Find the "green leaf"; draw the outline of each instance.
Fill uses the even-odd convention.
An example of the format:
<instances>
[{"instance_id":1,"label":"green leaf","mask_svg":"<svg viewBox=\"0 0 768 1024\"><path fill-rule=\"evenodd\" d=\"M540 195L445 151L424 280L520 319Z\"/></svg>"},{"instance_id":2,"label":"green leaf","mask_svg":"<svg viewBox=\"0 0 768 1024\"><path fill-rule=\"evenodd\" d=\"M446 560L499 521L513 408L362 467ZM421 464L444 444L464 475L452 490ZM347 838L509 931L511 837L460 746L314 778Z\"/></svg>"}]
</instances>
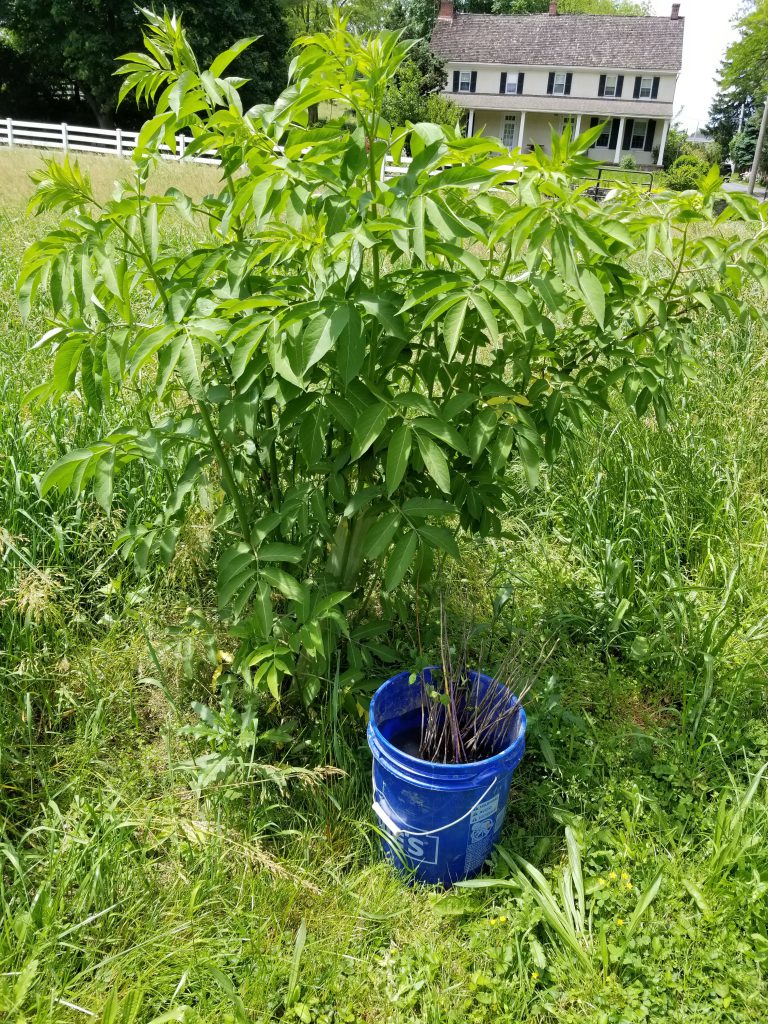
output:
<instances>
[{"instance_id":1,"label":"green leaf","mask_svg":"<svg viewBox=\"0 0 768 1024\"><path fill-rule=\"evenodd\" d=\"M456 303L446 314L443 321L443 334L448 360L453 360L460 342L469 300L465 298Z\"/></svg>"},{"instance_id":2,"label":"green leaf","mask_svg":"<svg viewBox=\"0 0 768 1024\"><path fill-rule=\"evenodd\" d=\"M292 576L283 570L272 566L262 566L260 572L262 577L270 583L286 597L290 600L299 602L303 602L306 596L304 587Z\"/></svg>"},{"instance_id":3,"label":"green leaf","mask_svg":"<svg viewBox=\"0 0 768 1024\"><path fill-rule=\"evenodd\" d=\"M605 326L606 297L602 284L595 274L583 267L578 274L579 285L587 306L601 327Z\"/></svg>"},{"instance_id":4,"label":"green leaf","mask_svg":"<svg viewBox=\"0 0 768 1024\"><path fill-rule=\"evenodd\" d=\"M540 478L540 472L541 452L539 447L531 442L531 440L523 434L517 433L515 439L520 456L521 461L529 487L533 489L538 486Z\"/></svg>"},{"instance_id":5,"label":"green leaf","mask_svg":"<svg viewBox=\"0 0 768 1024\"><path fill-rule=\"evenodd\" d=\"M210 66L210 72L213 77L219 78L229 66L244 50L250 46L260 38L259 36L253 36L240 39L231 46L216 57Z\"/></svg>"},{"instance_id":6,"label":"green leaf","mask_svg":"<svg viewBox=\"0 0 768 1024\"><path fill-rule=\"evenodd\" d=\"M259 548L257 553L259 560L285 562L296 564L300 563L305 557L304 552L299 546L281 542L268 542Z\"/></svg>"},{"instance_id":7,"label":"green leaf","mask_svg":"<svg viewBox=\"0 0 768 1024\"><path fill-rule=\"evenodd\" d=\"M447 459L441 449L428 437L422 434L417 434L417 441L426 469L439 488L446 494L450 494L450 477Z\"/></svg>"},{"instance_id":8,"label":"green leaf","mask_svg":"<svg viewBox=\"0 0 768 1024\"><path fill-rule=\"evenodd\" d=\"M401 518L399 512L391 512L378 519L369 530L365 540L365 549L366 557L372 560L377 559L389 546L393 538Z\"/></svg>"},{"instance_id":9,"label":"green leaf","mask_svg":"<svg viewBox=\"0 0 768 1024\"><path fill-rule=\"evenodd\" d=\"M391 496L400 484L407 469L412 444L411 431L408 425L404 424L396 429L389 442L386 461L386 478L387 494Z\"/></svg>"},{"instance_id":10,"label":"green leaf","mask_svg":"<svg viewBox=\"0 0 768 1024\"><path fill-rule=\"evenodd\" d=\"M429 546L438 550L444 551L456 559L460 559L460 551L455 536L449 529L429 524L423 524L418 527L419 536L426 541Z\"/></svg>"},{"instance_id":11,"label":"green leaf","mask_svg":"<svg viewBox=\"0 0 768 1024\"><path fill-rule=\"evenodd\" d=\"M486 448L496 429L498 418L496 412L491 409L485 409L480 411L471 424L469 434L469 452L473 465L477 463L482 453Z\"/></svg>"},{"instance_id":12,"label":"green leaf","mask_svg":"<svg viewBox=\"0 0 768 1024\"><path fill-rule=\"evenodd\" d=\"M254 619L258 626L262 639L268 639L272 632L273 618L273 608L270 584L265 580L260 578L255 589L254 600Z\"/></svg>"},{"instance_id":13,"label":"green leaf","mask_svg":"<svg viewBox=\"0 0 768 1024\"><path fill-rule=\"evenodd\" d=\"M360 315L353 306L349 306L348 311L347 321L339 335L337 347L337 367L342 380L345 386L355 379L359 374L364 364L366 353L366 340Z\"/></svg>"},{"instance_id":14,"label":"green leaf","mask_svg":"<svg viewBox=\"0 0 768 1024\"><path fill-rule=\"evenodd\" d=\"M434 515L438 516L455 514L456 510L454 505L440 499L419 497L408 499L402 506L402 512L410 518L424 518L428 516Z\"/></svg>"},{"instance_id":15,"label":"green leaf","mask_svg":"<svg viewBox=\"0 0 768 1024\"><path fill-rule=\"evenodd\" d=\"M368 407L359 417L355 425L352 438L351 457L353 461L361 457L381 433L388 419L389 411L385 403L377 403Z\"/></svg>"},{"instance_id":16,"label":"green leaf","mask_svg":"<svg viewBox=\"0 0 768 1024\"><path fill-rule=\"evenodd\" d=\"M292 368L298 377L303 377L311 367L321 360L333 347L337 339L349 322L349 307L345 305L333 310L330 315L324 311L312 318L299 335L298 341L291 346L289 360Z\"/></svg>"},{"instance_id":17,"label":"green leaf","mask_svg":"<svg viewBox=\"0 0 768 1024\"><path fill-rule=\"evenodd\" d=\"M384 586L386 591L391 591L400 585L413 560L417 546L417 535L413 530L401 536L395 545L388 561L384 576Z\"/></svg>"}]
</instances>

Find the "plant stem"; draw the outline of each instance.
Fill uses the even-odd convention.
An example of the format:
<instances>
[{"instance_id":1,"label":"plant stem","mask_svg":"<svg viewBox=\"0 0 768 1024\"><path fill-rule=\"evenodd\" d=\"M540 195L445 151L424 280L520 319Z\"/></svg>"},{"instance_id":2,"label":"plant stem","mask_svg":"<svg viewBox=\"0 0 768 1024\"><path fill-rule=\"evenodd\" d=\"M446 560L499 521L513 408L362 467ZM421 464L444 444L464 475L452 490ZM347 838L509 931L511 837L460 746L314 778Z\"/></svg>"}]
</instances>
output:
<instances>
[{"instance_id":1,"label":"plant stem","mask_svg":"<svg viewBox=\"0 0 768 1024\"><path fill-rule=\"evenodd\" d=\"M227 490L234 503L244 541L252 547L250 539L250 524L247 510L243 496L236 482L233 470L220 439L216 433L210 413L204 403L198 401L197 406L206 427Z\"/></svg>"}]
</instances>

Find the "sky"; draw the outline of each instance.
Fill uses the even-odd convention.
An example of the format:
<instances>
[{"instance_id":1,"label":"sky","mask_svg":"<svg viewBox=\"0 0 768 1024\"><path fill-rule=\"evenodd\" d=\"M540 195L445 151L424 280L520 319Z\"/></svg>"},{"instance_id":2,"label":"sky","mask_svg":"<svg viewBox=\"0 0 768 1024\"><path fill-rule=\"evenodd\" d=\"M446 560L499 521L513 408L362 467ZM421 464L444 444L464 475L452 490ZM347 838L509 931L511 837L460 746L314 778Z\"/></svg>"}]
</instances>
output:
<instances>
[{"instance_id":1,"label":"sky","mask_svg":"<svg viewBox=\"0 0 768 1024\"><path fill-rule=\"evenodd\" d=\"M737 10L741 5L739 0L680 0L681 6L680 14L685 17L685 27L683 65L675 98L675 119L691 132L698 127L703 129L708 120L709 107L716 90L714 78L726 48L737 35L731 23ZM672 0L651 0L654 14L670 16Z\"/></svg>"}]
</instances>

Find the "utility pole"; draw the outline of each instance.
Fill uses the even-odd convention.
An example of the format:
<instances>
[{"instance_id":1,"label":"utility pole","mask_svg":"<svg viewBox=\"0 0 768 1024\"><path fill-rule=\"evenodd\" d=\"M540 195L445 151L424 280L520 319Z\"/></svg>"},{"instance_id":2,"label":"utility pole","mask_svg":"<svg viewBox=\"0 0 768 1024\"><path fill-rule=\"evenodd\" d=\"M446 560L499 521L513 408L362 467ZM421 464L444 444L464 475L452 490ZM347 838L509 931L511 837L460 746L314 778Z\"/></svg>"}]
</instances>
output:
<instances>
[{"instance_id":1,"label":"utility pole","mask_svg":"<svg viewBox=\"0 0 768 1024\"><path fill-rule=\"evenodd\" d=\"M759 167L763 151L766 133L768 126L768 97L766 97L755 153L749 180L749 194L754 194Z\"/></svg>"}]
</instances>

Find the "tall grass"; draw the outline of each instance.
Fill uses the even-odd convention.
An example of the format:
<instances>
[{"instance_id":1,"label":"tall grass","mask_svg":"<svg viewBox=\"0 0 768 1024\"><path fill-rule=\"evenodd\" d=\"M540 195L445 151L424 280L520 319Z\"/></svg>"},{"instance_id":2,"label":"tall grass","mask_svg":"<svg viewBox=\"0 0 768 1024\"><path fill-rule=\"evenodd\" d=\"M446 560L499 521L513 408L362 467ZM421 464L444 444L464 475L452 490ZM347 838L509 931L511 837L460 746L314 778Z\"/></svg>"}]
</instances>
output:
<instances>
[{"instance_id":1,"label":"tall grass","mask_svg":"<svg viewBox=\"0 0 768 1024\"><path fill-rule=\"evenodd\" d=\"M500 633L561 638L531 706L529 750L520 768L502 847L491 875L472 889L443 894L406 886L378 859L362 718L345 716L341 682L331 688L320 719L297 737L320 763L333 762L345 771L321 783L290 783L285 795L255 775L199 793L187 766L203 749L190 731L192 700L222 704L215 667L229 640L220 629L206 630L194 609L209 611L204 511L168 573L139 578L111 550L115 520L153 509L155 481L128 476L116 495L112 522L92 504L39 496L39 475L61 449L101 430L75 401L31 412L21 400L44 372L28 331L15 312L13 284L20 253L39 228L23 219L24 171L39 155L0 153L0 223L0 808L0 1014L29 1021L249 1021L606 1024L610 1022L764 1022L768 947L765 670L766 394L768 339L759 325L746 332L716 320L698 324L702 360L696 378L680 388L673 420L663 431L616 408L570 449L539 491L524 497L501 542L469 548L448 582L450 605L483 620L496 596ZM114 161L89 161L106 195ZM168 165L166 183L187 170ZM398 640L407 658L410 640L406 629Z\"/></svg>"}]
</instances>

